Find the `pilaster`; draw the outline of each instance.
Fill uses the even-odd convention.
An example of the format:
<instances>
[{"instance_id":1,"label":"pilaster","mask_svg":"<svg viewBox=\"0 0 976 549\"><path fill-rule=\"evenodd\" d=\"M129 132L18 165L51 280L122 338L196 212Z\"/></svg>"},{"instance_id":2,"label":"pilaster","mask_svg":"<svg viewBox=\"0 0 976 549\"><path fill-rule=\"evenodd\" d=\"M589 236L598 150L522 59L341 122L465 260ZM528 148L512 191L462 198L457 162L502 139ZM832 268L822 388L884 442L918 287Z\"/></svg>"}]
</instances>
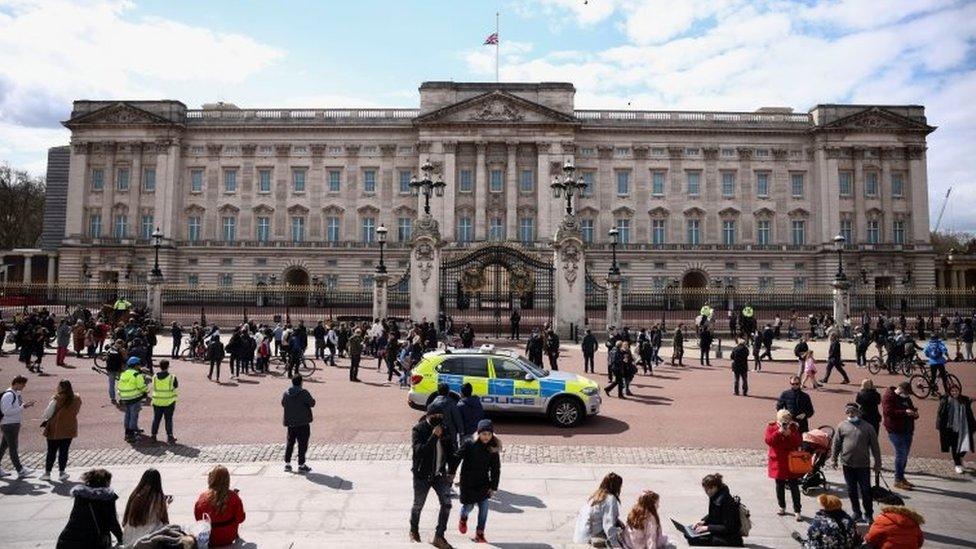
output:
<instances>
[{"instance_id":1,"label":"pilaster","mask_svg":"<svg viewBox=\"0 0 976 549\"><path fill-rule=\"evenodd\" d=\"M390 276L385 273L376 273L373 277L374 282L373 289L373 305L372 314L373 318L385 319L388 315L388 283Z\"/></svg>"},{"instance_id":2,"label":"pilaster","mask_svg":"<svg viewBox=\"0 0 976 549\"><path fill-rule=\"evenodd\" d=\"M506 204L506 235L508 240L518 240L517 227L517 198L519 191L519 184L517 168L517 156L518 142L507 142L507 149L506 172L506 184L504 188Z\"/></svg>"},{"instance_id":3,"label":"pilaster","mask_svg":"<svg viewBox=\"0 0 976 549\"><path fill-rule=\"evenodd\" d=\"M486 152L487 144L484 142L477 142L476 147L477 154L476 159L475 184L475 217L474 221L475 225L475 238L478 242L486 240L486 213L488 188L487 181L486 158Z\"/></svg>"},{"instance_id":4,"label":"pilaster","mask_svg":"<svg viewBox=\"0 0 976 549\"><path fill-rule=\"evenodd\" d=\"M422 320L437 321L440 309L440 279L441 249L443 245L437 221L431 216L421 215L414 224L410 256L410 316L416 323Z\"/></svg>"},{"instance_id":5,"label":"pilaster","mask_svg":"<svg viewBox=\"0 0 976 549\"><path fill-rule=\"evenodd\" d=\"M578 219L574 216L566 216L560 224L553 241L554 253L553 258L555 269L554 297L555 301L555 330L563 337L572 337L572 326L579 330L585 323L585 251Z\"/></svg>"},{"instance_id":6,"label":"pilaster","mask_svg":"<svg viewBox=\"0 0 976 549\"><path fill-rule=\"evenodd\" d=\"M536 190L538 219L537 239L544 242L553 236L551 210L552 195L550 188L550 143L540 142L536 144L537 158L537 186Z\"/></svg>"}]
</instances>

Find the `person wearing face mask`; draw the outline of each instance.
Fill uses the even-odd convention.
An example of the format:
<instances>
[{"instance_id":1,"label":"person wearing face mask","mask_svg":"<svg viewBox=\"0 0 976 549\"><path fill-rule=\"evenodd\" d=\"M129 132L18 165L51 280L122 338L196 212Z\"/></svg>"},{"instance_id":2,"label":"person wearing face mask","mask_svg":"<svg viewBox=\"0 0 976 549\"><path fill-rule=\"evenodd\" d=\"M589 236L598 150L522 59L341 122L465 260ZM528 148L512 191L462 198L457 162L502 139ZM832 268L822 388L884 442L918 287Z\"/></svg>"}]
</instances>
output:
<instances>
[{"instance_id":1,"label":"person wearing face mask","mask_svg":"<svg viewBox=\"0 0 976 549\"><path fill-rule=\"evenodd\" d=\"M915 420L919 417L919 413L910 397L910 385L908 381L902 381L895 387L889 387L883 395L882 400L883 421L895 453L894 465L895 469L895 487L904 490L911 490L915 486L906 479L905 474L909 454L913 440Z\"/></svg>"},{"instance_id":2,"label":"person wearing face mask","mask_svg":"<svg viewBox=\"0 0 976 549\"><path fill-rule=\"evenodd\" d=\"M420 516L430 490L434 490L440 505L435 533L431 544L440 549L448 549L452 547L446 540L444 536L452 505L450 497L451 479L450 468L455 450L455 445L443 425L444 417L442 413L431 411L421 418L412 430L412 443L413 503L411 510L409 539L414 542L421 542L419 531Z\"/></svg>"},{"instance_id":3,"label":"person wearing face mask","mask_svg":"<svg viewBox=\"0 0 976 549\"><path fill-rule=\"evenodd\" d=\"M873 518L873 506L871 495L870 469L873 457L873 467L876 473L881 472L881 455L877 432L872 425L861 419L861 410L859 405L853 402L847 404L845 408L846 419L837 425L833 439L832 464L835 469L839 461L843 468L844 479L846 484L855 522L871 522ZM862 503L866 517L862 513Z\"/></svg>"}]
</instances>

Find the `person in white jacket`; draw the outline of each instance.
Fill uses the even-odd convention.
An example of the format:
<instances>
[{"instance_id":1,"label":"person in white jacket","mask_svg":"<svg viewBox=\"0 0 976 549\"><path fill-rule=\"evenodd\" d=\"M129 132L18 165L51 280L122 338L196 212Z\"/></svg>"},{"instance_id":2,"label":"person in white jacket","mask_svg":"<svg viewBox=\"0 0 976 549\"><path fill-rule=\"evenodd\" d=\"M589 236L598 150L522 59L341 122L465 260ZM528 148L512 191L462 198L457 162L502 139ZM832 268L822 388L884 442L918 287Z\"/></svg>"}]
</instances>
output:
<instances>
[{"instance_id":1,"label":"person in white jacket","mask_svg":"<svg viewBox=\"0 0 976 549\"><path fill-rule=\"evenodd\" d=\"M622 477L612 472L606 475L601 482L599 487L590 497L588 501L579 511L574 536L574 543L587 543L591 546L617 548L623 547L621 537L623 524L619 518L620 496L622 485Z\"/></svg>"},{"instance_id":2,"label":"person in white jacket","mask_svg":"<svg viewBox=\"0 0 976 549\"><path fill-rule=\"evenodd\" d=\"M659 494L646 489L640 496L628 515L623 535L624 545L629 549L662 549L673 547L666 535L663 534L658 512Z\"/></svg>"},{"instance_id":3,"label":"person in white jacket","mask_svg":"<svg viewBox=\"0 0 976 549\"><path fill-rule=\"evenodd\" d=\"M18 448L19 435L24 410L34 405L35 401L23 402L21 393L27 384L27 377L19 375L12 380L11 386L0 395L0 413L2 417L0 421L0 433L2 433L2 440L0 440L0 461L9 447L11 461L20 479L29 476L33 471L21 465ZM7 472L0 469L0 477L9 476Z\"/></svg>"}]
</instances>

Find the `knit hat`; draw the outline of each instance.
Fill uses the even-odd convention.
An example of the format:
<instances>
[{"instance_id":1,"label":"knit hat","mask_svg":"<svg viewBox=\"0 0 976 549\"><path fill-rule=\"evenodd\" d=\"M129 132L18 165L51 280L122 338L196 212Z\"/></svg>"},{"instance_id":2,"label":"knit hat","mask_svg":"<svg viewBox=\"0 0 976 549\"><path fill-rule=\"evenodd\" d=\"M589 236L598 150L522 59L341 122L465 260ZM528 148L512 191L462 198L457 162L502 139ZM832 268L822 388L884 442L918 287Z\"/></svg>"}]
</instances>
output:
<instances>
[{"instance_id":1,"label":"knit hat","mask_svg":"<svg viewBox=\"0 0 976 549\"><path fill-rule=\"evenodd\" d=\"M487 419L483 419L478 422L477 427L477 432L479 433L487 431L488 432L494 432L493 427L491 420Z\"/></svg>"},{"instance_id":2,"label":"knit hat","mask_svg":"<svg viewBox=\"0 0 976 549\"><path fill-rule=\"evenodd\" d=\"M141 364L140 358L136 357L130 357L127 361L127 366L131 366L135 365L137 366Z\"/></svg>"}]
</instances>

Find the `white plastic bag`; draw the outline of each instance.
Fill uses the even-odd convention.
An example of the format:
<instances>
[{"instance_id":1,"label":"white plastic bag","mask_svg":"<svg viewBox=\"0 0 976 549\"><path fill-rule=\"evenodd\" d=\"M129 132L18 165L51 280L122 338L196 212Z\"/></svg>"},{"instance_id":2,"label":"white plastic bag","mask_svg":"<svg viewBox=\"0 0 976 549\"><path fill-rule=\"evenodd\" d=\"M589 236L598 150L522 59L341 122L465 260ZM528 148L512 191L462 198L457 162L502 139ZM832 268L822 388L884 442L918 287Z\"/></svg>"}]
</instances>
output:
<instances>
[{"instance_id":1,"label":"white plastic bag","mask_svg":"<svg viewBox=\"0 0 976 549\"><path fill-rule=\"evenodd\" d=\"M202 519L197 521L188 529L190 534L193 535L196 540L196 545L197 549L208 549L211 530L211 520L208 514L204 513Z\"/></svg>"}]
</instances>

